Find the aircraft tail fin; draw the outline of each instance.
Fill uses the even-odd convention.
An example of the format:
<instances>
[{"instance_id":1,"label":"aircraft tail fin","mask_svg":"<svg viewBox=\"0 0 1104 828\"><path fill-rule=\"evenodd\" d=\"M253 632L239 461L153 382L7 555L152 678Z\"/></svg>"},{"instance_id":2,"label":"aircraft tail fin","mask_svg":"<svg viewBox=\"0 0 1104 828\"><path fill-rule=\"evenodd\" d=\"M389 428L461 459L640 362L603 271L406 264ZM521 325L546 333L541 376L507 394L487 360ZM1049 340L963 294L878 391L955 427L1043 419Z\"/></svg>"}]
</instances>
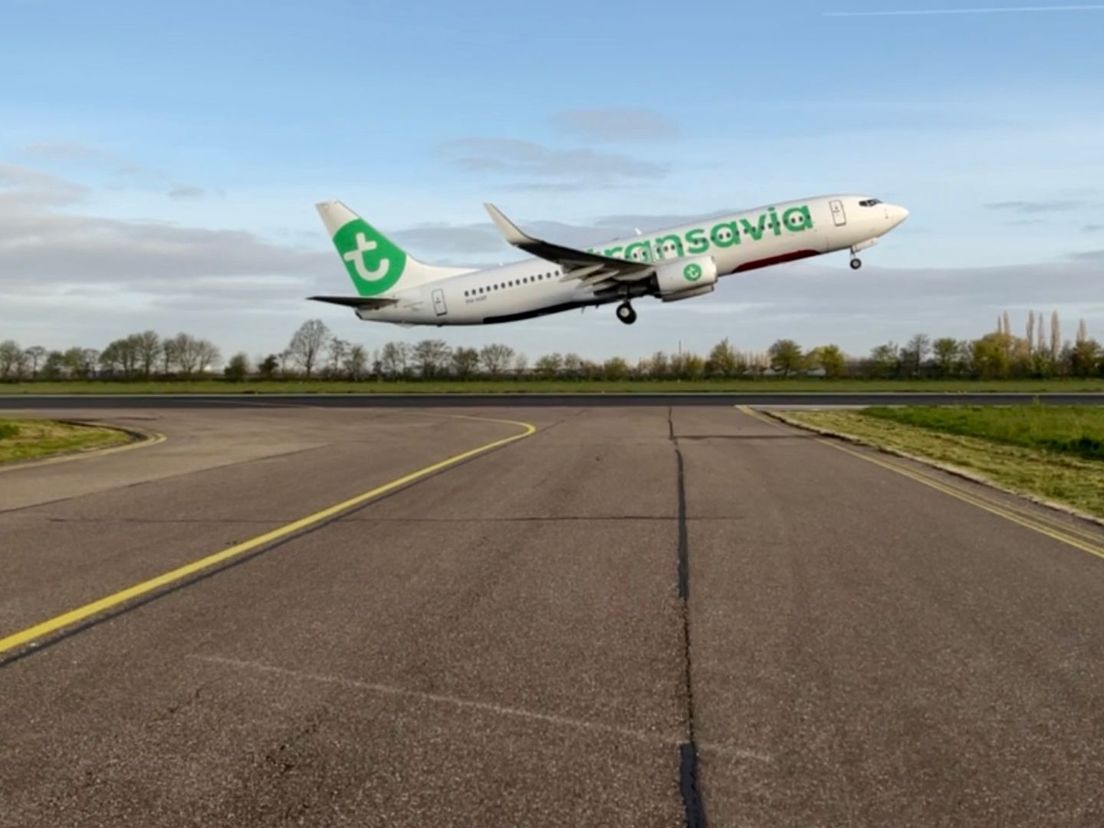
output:
<instances>
[{"instance_id":1,"label":"aircraft tail fin","mask_svg":"<svg viewBox=\"0 0 1104 828\"><path fill-rule=\"evenodd\" d=\"M359 296L370 297L435 281L465 272L464 268L440 267L426 264L418 260L339 201L320 202L316 207Z\"/></svg>"}]
</instances>

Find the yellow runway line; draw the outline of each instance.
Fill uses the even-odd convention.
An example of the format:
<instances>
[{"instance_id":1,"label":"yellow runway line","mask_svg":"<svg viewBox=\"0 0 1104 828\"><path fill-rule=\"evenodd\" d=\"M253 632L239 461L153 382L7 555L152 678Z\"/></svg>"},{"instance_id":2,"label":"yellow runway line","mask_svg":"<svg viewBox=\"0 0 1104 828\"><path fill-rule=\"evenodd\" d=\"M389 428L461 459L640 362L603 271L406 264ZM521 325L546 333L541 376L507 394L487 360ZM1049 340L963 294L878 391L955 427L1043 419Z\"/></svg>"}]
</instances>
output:
<instances>
[{"instance_id":1,"label":"yellow runway line","mask_svg":"<svg viewBox=\"0 0 1104 828\"><path fill-rule=\"evenodd\" d=\"M528 437L536 432L536 427L526 422L494 419L471 418L486 422L505 423L522 427L522 432L472 449L407 474L399 478L246 541L154 577L0 639L0 655L59 631L126 602L145 595L232 559L320 523L341 513L437 472L489 451Z\"/></svg>"},{"instance_id":2,"label":"yellow runway line","mask_svg":"<svg viewBox=\"0 0 1104 828\"><path fill-rule=\"evenodd\" d=\"M948 482L938 480L920 472L851 448L829 439L817 438L817 442L862 460L911 479L954 498L1104 560L1104 546L1091 540L1089 535L1072 527L1067 528L1045 517L982 497L959 488ZM736 406L739 411L759 421L779 427L788 426L746 406Z\"/></svg>"}]
</instances>

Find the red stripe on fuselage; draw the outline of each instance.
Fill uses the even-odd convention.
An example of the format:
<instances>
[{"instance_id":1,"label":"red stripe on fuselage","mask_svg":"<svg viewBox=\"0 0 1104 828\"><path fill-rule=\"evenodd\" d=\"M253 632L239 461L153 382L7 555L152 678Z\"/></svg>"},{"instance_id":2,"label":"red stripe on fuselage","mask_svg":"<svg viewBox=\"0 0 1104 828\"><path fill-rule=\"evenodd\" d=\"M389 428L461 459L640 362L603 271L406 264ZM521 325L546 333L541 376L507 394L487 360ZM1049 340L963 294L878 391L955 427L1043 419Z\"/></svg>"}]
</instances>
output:
<instances>
[{"instance_id":1,"label":"red stripe on fuselage","mask_svg":"<svg viewBox=\"0 0 1104 828\"><path fill-rule=\"evenodd\" d=\"M741 272L797 260L819 255L822 251L807 249L799 251L779 255L749 262L738 266L734 272Z\"/></svg>"}]
</instances>

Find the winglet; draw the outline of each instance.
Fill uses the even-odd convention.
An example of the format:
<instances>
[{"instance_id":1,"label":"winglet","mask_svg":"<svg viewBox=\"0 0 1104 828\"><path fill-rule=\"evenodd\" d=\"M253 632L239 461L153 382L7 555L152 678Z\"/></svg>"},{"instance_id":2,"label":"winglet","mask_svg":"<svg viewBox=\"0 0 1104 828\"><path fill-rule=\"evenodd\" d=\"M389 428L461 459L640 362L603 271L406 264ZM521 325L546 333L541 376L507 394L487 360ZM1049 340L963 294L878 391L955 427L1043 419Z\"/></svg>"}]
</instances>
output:
<instances>
[{"instance_id":1,"label":"winglet","mask_svg":"<svg viewBox=\"0 0 1104 828\"><path fill-rule=\"evenodd\" d=\"M508 243L516 245L537 241L522 231L512 222L496 207L490 203L485 203L484 206L493 221Z\"/></svg>"}]
</instances>

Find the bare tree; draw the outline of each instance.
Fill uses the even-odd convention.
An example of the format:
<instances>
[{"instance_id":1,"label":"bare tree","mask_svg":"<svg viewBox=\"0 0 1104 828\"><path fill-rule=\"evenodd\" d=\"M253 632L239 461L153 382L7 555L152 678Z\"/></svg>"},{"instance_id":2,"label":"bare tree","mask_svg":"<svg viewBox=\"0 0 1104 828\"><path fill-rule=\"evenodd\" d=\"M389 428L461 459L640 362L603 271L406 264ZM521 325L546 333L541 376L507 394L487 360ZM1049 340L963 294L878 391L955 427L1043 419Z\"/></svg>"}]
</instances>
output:
<instances>
[{"instance_id":1,"label":"bare tree","mask_svg":"<svg viewBox=\"0 0 1104 828\"><path fill-rule=\"evenodd\" d=\"M148 330L133 336L134 344L137 352L137 356L144 378L149 379L162 350L160 338L156 331Z\"/></svg>"},{"instance_id":2,"label":"bare tree","mask_svg":"<svg viewBox=\"0 0 1104 828\"><path fill-rule=\"evenodd\" d=\"M466 379L477 371L479 363L479 352L474 348L457 347L453 352L451 360L452 370L455 376L462 379Z\"/></svg>"},{"instance_id":3,"label":"bare tree","mask_svg":"<svg viewBox=\"0 0 1104 828\"><path fill-rule=\"evenodd\" d=\"M104 349L100 355L100 364L108 372L128 380L134 378L138 365L138 351L135 335L130 336L112 341Z\"/></svg>"},{"instance_id":4,"label":"bare tree","mask_svg":"<svg viewBox=\"0 0 1104 828\"><path fill-rule=\"evenodd\" d=\"M446 371L451 354L451 350L445 341L439 340L422 340L413 347L412 356L414 361L418 364L421 376L425 378L432 378Z\"/></svg>"},{"instance_id":5,"label":"bare tree","mask_svg":"<svg viewBox=\"0 0 1104 828\"><path fill-rule=\"evenodd\" d=\"M913 376L919 375L923 364L930 352L931 340L926 334L917 333L910 339L901 355L902 361L907 363L908 369Z\"/></svg>"},{"instance_id":6,"label":"bare tree","mask_svg":"<svg viewBox=\"0 0 1104 828\"><path fill-rule=\"evenodd\" d=\"M48 351L42 346L31 346L25 350L24 354L26 359L29 364L32 379L37 379L38 370L39 364L46 355Z\"/></svg>"},{"instance_id":7,"label":"bare tree","mask_svg":"<svg viewBox=\"0 0 1104 828\"><path fill-rule=\"evenodd\" d=\"M220 350L213 343L206 339L199 339L195 341L195 351L196 369L199 374L206 374L208 370L216 365L221 358Z\"/></svg>"},{"instance_id":8,"label":"bare tree","mask_svg":"<svg viewBox=\"0 0 1104 828\"><path fill-rule=\"evenodd\" d=\"M172 373L174 366L178 365L177 352L178 343L177 338L171 339L167 339L162 343L160 356L161 360L161 372L163 376L168 376Z\"/></svg>"},{"instance_id":9,"label":"bare tree","mask_svg":"<svg viewBox=\"0 0 1104 828\"><path fill-rule=\"evenodd\" d=\"M1028 314L1026 326L1026 334L1025 339L1027 344L1027 348L1029 355L1034 348L1035 338L1034 332L1036 320L1034 311L1030 310Z\"/></svg>"},{"instance_id":10,"label":"bare tree","mask_svg":"<svg viewBox=\"0 0 1104 828\"><path fill-rule=\"evenodd\" d=\"M1036 342L1035 348L1037 352L1041 354L1046 352L1046 331L1044 318L1041 311L1036 316L1037 321Z\"/></svg>"},{"instance_id":11,"label":"bare tree","mask_svg":"<svg viewBox=\"0 0 1104 828\"><path fill-rule=\"evenodd\" d=\"M1088 336L1086 322L1082 317L1079 321L1076 337L1076 344L1080 345L1088 341Z\"/></svg>"},{"instance_id":12,"label":"bare tree","mask_svg":"<svg viewBox=\"0 0 1104 828\"><path fill-rule=\"evenodd\" d=\"M310 379L319 358L331 337L330 331L320 319L313 319L306 322L297 330L290 341L289 348L292 357L303 369L307 379Z\"/></svg>"},{"instance_id":13,"label":"bare tree","mask_svg":"<svg viewBox=\"0 0 1104 828\"><path fill-rule=\"evenodd\" d=\"M1057 362L1061 356L1062 342L1061 331L1059 317L1056 309L1051 316L1051 328L1050 332L1051 338L1051 357L1053 361Z\"/></svg>"},{"instance_id":14,"label":"bare tree","mask_svg":"<svg viewBox=\"0 0 1104 828\"><path fill-rule=\"evenodd\" d=\"M329 371L332 376L340 376L343 370L348 351L350 346L348 342L337 337L333 337L330 341L328 346L329 362Z\"/></svg>"},{"instance_id":15,"label":"bare tree","mask_svg":"<svg viewBox=\"0 0 1104 828\"><path fill-rule=\"evenodd\" d=\"M514 355L514 349L504 344L490 344L480 349L480 360L486 372L493 377L497 377L508 367Z\"/></svg>"},{"instance_id":16,"label":"bare tree","mask_svg":"<svg viewBox=\"0 0 1104 828\"><path fill-rule=\"evenodd\" d=\"M344 366L345 372L349 379L356 381L363 379L367 367L368 355L365 347L360 344L352 344L345 357Z\"/></svg>"},{"instance_id":17,"label":"bare tree","mask_svg":"<svg viewBox=\"0 0 1104 828\"><path fill-rule=\"evenodd\" d=\"M95 375L96 367L99 361L99 351L91 348L80 349L81 365L81 374L83 378L91 378Z\"/></svg>"},{"instance_id":18,"label":"bare tree","mask_svg":"<svg viewBox=\"0 0 1104 828\"><path fill-rule=\"evenodd\" d=\"M21 348L18 343L13 340L6 340L0 343L0 379L19 379L24 356Z\"/></svg>"},{"instance_id":19,"label":"bare tree","mask_svg":"<svg viewBox=\"0 0 1104 828\"><path fill-rule=\"evenodd\" d=\"M188 377L195 373L198 363L197 340L188 333L180 332L172 340L173 360L181 376Z\"/></svg>"},{"instance_id":20,"label":"bare tree","mask_svg":"<svg viewBox=\"0 0 1104 828\"><path fill-rule=\"evenodd\" d=\"M410 356L410 348L406 343L398 342L388 342L382 347L380 360L382 371L392 377L406 375Z\"/></svg>"}]
</instances>

